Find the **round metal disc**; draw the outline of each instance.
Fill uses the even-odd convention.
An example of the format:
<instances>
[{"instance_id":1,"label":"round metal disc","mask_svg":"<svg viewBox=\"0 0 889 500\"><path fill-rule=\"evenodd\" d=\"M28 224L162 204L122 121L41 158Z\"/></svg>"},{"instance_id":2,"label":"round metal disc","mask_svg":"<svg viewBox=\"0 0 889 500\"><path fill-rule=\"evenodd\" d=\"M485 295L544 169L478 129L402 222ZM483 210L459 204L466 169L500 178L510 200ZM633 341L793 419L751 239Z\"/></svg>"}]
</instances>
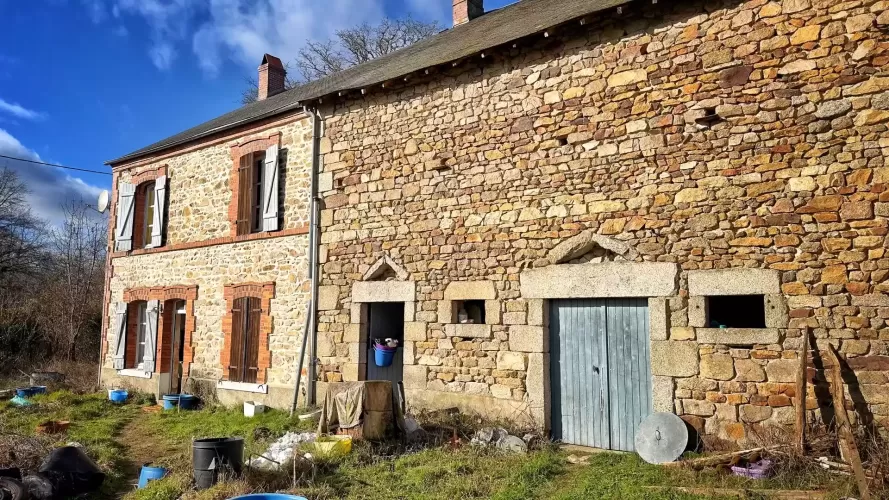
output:
<instances>
[{"instance_id":1,"label":"round metal disc","mask_svg":"<svg viewBox=\"0 0 889 500\"><path fill-rule=\"evenodd\" d=\"M689 436L685 422L673 413L660 412L652 414L643 420L635 436L635 447L637 452L647 463L658 464L674 461L679 458L686 448Z\"/></svg>"}]
</instances>

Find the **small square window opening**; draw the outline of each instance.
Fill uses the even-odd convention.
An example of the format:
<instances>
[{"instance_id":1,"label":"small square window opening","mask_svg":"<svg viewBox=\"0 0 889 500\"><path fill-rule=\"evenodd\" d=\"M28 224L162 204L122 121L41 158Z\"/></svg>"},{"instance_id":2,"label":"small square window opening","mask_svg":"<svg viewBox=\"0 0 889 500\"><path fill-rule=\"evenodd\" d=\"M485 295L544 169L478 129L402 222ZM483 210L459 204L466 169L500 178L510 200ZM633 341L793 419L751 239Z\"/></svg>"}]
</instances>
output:
<instances>
[{"instance_id":1,"label":"small square window opening","mask_svg":"<svg viewBox=\"0 0 889 500\"><path fill-rule=\"evenodd\" d=\"M485 324L485 304L484 300L465 300L463 301L455 301L454 305L455 315L455 322L463 324Z\"/></svg>"},{"instance_id":2,"label":"small square window opening","mask_svg":"<svg viewBox=\"0 0 889 500\"><path fill-rule=\"evenodd\" d=\"M763 295L739 295L737 296L713 296L707 297L707 311L708 315L707 326L711 328L766 328L765 319L765 301Z\"/></svg>"}]
</instances>

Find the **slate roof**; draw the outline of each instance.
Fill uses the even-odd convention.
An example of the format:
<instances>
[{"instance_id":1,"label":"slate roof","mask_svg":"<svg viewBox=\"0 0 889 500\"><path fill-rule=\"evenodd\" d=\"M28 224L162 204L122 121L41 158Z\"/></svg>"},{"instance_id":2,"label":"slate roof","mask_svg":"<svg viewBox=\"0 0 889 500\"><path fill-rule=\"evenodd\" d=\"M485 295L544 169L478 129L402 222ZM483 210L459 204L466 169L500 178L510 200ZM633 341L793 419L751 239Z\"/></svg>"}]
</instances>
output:
<instances>
[{"instance_id":1,"label":"slate roof","mask_svg":"<svg viewBox=\"0 0 889 500\"><path fill-rule=\"evenodd\" d=\"M554 26L597 12L627 3L631 0L521 0L516 3L487 13L467 23L454 27L387 55L245 106L116 159L105 162L110 165L117 164L210 135L231 128L266 118L301 107L304 102L347 91L368 88L428 68L455 61L545 30Z\"/></svg>"}]
</instances>

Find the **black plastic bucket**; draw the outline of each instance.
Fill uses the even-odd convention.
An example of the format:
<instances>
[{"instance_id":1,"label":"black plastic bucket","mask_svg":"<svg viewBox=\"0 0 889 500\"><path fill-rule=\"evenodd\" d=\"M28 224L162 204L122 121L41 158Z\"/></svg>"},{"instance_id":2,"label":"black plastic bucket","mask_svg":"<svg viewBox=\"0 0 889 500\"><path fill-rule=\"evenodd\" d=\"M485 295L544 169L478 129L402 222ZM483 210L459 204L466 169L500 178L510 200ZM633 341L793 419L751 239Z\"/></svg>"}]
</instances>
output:
<instances>
[{"instance_id":1,"label":"black plastic bucket","mask_svg":"<svg viewBox=\"0 0 889 500\"><path fill-rule=\"evenodd\" d=\"M193 470L196 489L206 489L216 484L220 477L237 476L241 474L243 464L244 438L209 438L194 440L193 445Z\"/></svg>"}]
</instances>

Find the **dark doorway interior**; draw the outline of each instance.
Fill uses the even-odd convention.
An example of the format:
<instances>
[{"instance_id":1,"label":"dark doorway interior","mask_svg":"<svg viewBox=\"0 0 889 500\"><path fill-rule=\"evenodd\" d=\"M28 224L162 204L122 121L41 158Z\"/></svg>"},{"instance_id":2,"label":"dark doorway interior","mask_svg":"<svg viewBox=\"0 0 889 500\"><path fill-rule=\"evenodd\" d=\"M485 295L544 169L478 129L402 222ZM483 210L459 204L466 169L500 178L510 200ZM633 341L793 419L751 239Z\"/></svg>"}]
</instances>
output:
<instances>
[{"instance_id":1,"label":"dark doorway interior","mask_svg":"<svg viewBox=\"0 0 889 500\"><path fill-rule=\"evenodd\" d=\"M183 361L186 314L184 301L175 301L170 308L167 309L168 313L172 315L171 322L171 334L172 346L170 362L171 386L171 393L181 393L182 387L182 375Z\"/></svg>"},{"instance_id":2,"label":"dark doorway interior","mask_svg":"<svg viewBox=\"0 0 889 500\"><path fill-rule=\"evenodd\" d=\"M403 381L403 353L404 331L404 303L398 302L390 303L368 303L368 336L367 343L368 347L366 380L385 380L397 383ZM379 367L375 365L373 343L376 338L387 338L398 339L400 346L390 367Z\"/></svg>"}]
</instances>

